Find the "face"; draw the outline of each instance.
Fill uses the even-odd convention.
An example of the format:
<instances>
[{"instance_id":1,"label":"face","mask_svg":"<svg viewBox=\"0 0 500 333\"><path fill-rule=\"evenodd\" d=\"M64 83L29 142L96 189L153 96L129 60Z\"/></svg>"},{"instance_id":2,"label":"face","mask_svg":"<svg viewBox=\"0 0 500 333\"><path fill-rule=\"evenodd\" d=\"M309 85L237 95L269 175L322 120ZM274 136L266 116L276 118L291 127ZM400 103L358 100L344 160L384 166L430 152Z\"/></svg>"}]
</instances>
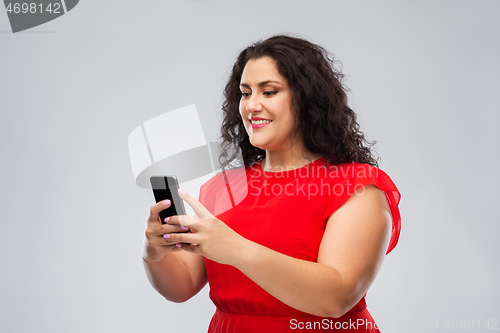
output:
<instances>
[{"instance_id":1,"label":"face","mask_svg":"<svg viewBox=\"0 0 500 333\"><path fill-rule=\"evenodd\" d=\"M278 72L276 64L274 60L268 57L257 58L248 61L243 71L240 84L240 88L242 95L240 102L239 109L241 116L252 145L265 150L290 150L290 143L296 139L297 134L294 128L294 120L291 109L291 94L286 81Z\"/></svg>"}]
</instances>

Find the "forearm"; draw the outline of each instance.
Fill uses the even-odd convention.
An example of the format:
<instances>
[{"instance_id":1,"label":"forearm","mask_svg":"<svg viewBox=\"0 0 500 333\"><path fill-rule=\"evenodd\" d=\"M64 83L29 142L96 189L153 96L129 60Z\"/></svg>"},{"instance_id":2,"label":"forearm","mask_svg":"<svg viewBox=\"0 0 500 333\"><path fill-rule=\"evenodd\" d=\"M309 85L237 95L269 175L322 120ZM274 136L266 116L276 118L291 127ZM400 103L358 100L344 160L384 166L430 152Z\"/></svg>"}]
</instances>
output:
<instances>
[{"instance_id":1,"label":"forearm","mask_svg":"<svg viewBox=\"0 0 500 333\"><path fill-rule=\"evenodd\" d=\"M340 274L331 267L321 264L298 259L282 254L248 240L241 248L241 254L233 265L265 290L278 299L288 305L304 312L324 317L339 317L348 310L347 306L351 303L352 293Z\"/></svg>"},{"instance_id":2,"label":"forearm","mask_svg":"<svg viewBox=\"0 0 500 333\"><path fill-rule=\"evenodd\" d=\"M330 216L319 248L317 262L312 262L285 255L248 240L217 218L213 216L198 202L187 194L182 197L195 211L198 216L203 216L198 219L173 217L170 221L173 225L189 225L191 233L172 234L169 238L171 242L182 244L182 249L191 253L201 255L218 263L230 265L238 269L270 294L289 306L307 313L324 317L340 317L358 303L374 280L385 256L391 235L391 216L387 201L383 193L374 186L366 188L363 194L353 196Z\"/></svg>"},{"instance_id":3,"label":"forearm","mask_svg":"<svg viewBox=\"0 0 500 333\"><path fill-rule=\"evenodd\" d=\"M147 249L145 247L143 259L146 274L152 286L164 297L169 301L178 302L183 302L194 296L205 284L202 280L201 283L195 283L191 274L188 266L183 260L181 252L173 253L167 253L162 260L155 262L148 260Z\"/></svg>"}]
</instances>

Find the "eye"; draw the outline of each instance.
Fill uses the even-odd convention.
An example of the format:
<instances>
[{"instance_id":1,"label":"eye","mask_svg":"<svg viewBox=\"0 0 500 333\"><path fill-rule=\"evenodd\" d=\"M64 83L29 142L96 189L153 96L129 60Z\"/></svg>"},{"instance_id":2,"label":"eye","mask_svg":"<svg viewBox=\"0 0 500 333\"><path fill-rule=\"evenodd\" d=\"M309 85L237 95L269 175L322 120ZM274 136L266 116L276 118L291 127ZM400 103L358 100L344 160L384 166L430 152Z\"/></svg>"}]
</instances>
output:
<instances>
[{"instance_id":1,"label":"eye","mask_svg":"<svg viewBox=\"0 0 500 333\"><path fill-rule=\"evenodd\" d=\"M241 98L248 98L251 94L252 93L248 93L242 92Z\"/></svg>"},{"instance_id":2,"label":"eye","mask_svg":"<svg viewBox=\"0 0 500 333\"><path fill-rule=\"evenodd\" d=\"M265 91L263 94L266 96L271 96L277 94L277 91Z\"/></svg>"}]
</instances>

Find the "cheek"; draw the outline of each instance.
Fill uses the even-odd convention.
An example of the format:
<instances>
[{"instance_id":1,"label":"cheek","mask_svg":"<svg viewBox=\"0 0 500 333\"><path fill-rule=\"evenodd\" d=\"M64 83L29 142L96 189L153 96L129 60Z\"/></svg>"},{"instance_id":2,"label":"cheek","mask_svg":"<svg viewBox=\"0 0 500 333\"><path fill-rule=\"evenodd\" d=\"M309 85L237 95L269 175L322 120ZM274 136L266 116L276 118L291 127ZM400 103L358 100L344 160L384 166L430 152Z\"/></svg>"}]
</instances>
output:
<instances>
[{"instance_id":1,"label":"cheek","mask_svg":"<svg viewBox=\"0 0 500 333\"><path fill-rule=\"evenodd\" d=\"M282 119L284 120L283 123L284 128L283 130L289 133L292 132L292 133L295 132L295 127L293 115L290 113L289 113Z\"/></svg>"}]
</instances>

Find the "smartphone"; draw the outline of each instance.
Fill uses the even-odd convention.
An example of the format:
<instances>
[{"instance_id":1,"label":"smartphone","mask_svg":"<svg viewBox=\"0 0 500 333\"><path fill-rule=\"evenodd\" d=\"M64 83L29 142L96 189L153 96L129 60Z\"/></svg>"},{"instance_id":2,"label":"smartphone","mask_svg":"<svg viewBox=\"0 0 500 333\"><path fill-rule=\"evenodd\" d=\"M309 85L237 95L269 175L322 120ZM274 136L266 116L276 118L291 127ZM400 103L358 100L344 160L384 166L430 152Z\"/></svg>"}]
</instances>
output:
<instances>
[{"instance_id":1,"label":"smartphone","mask_svg":"<svg viewBox=\"0 0 500 333\"><path fill-rule=\"evenodd\" d=\"M180 197L177 191L179 187L177 179L175 176L168 175L166 176L154 176L150 177L150 180L154 196L157 203L164 200L169 199L171 202L171 206L164 210L160 212L160 218L162 224L167 224L163 221L167 217L177 215L185 215L185 210L182 199Z\"/></svg>"}]
</instances>

